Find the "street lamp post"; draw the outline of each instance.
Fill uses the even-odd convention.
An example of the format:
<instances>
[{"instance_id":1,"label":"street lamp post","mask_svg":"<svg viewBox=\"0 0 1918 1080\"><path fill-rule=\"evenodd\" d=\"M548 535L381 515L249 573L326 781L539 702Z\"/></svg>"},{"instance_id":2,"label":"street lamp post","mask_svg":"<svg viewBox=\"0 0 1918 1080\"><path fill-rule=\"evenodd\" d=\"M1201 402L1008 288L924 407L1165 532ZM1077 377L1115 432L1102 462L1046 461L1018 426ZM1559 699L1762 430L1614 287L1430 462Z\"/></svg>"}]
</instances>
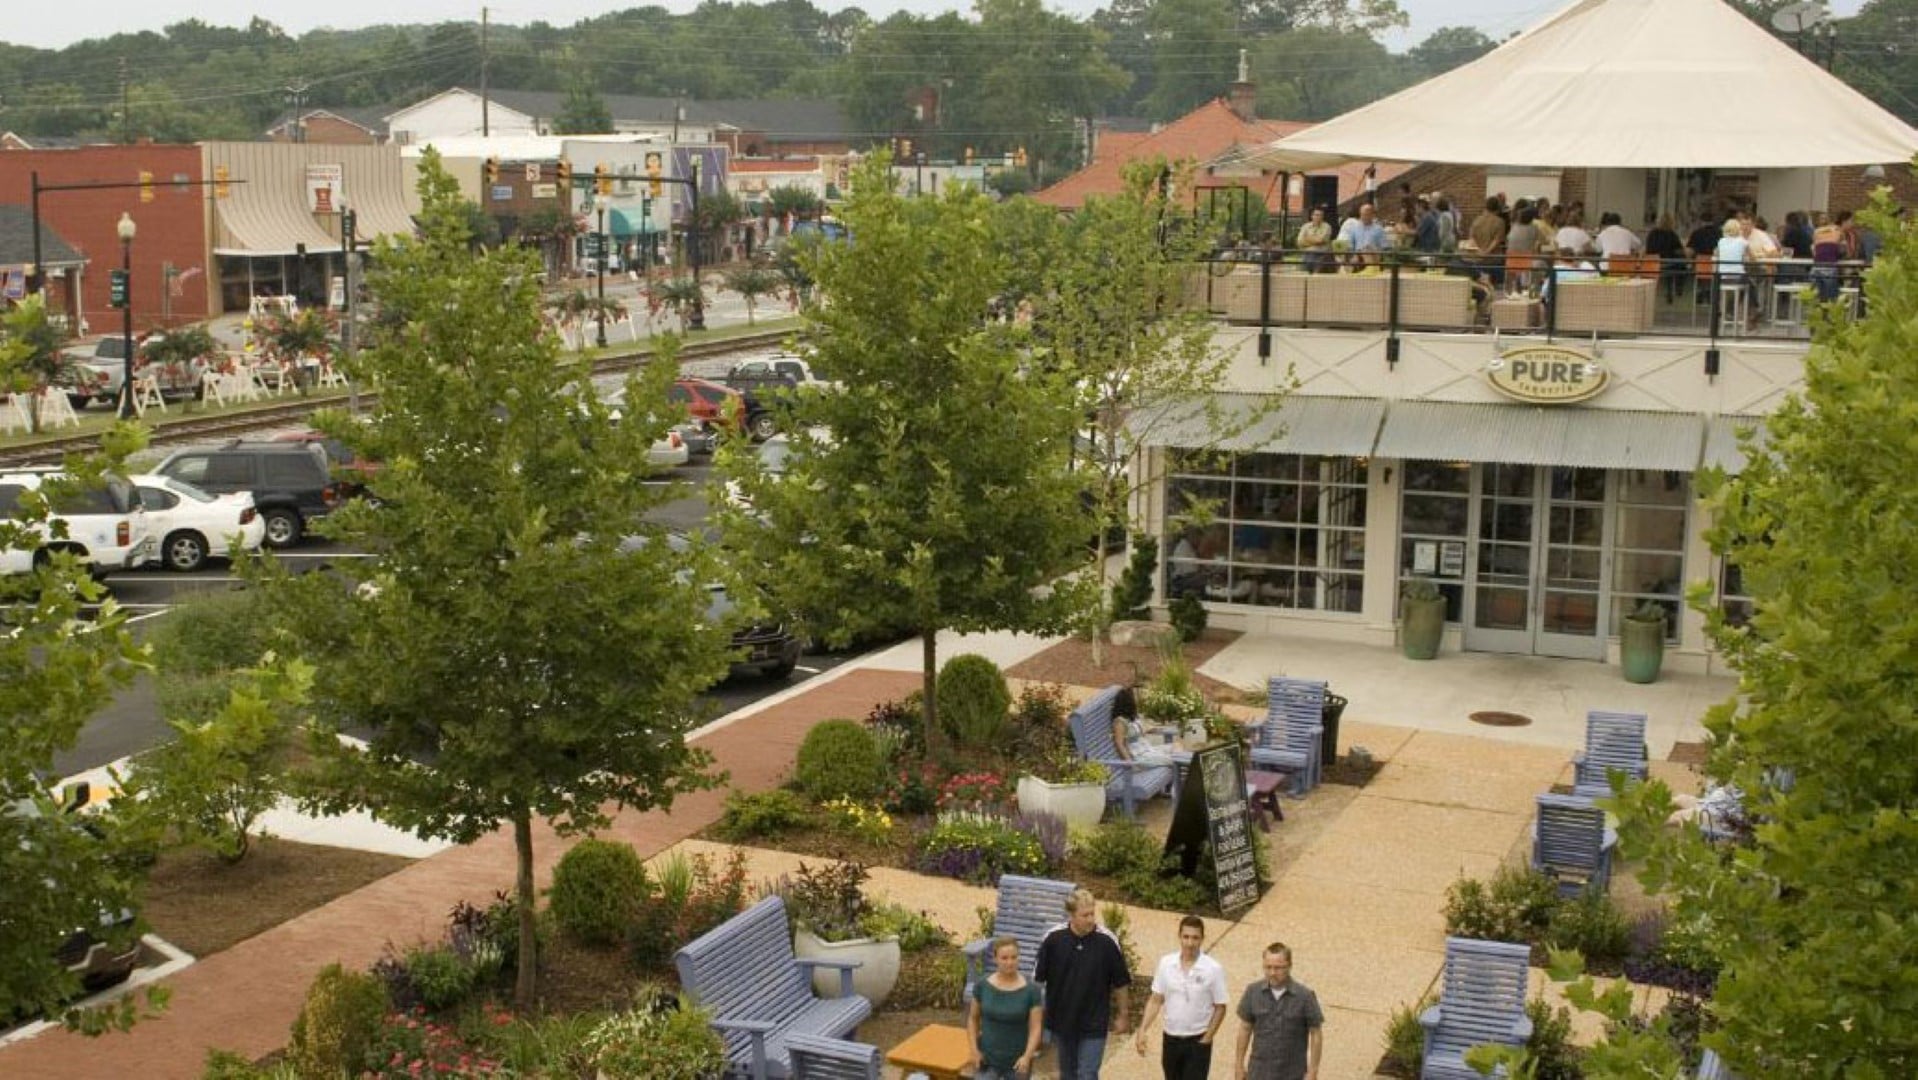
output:
<instances>
[{"instance_id":1,"label":"street lamp post","mask_svg":"<svg viewBox=\"0 0 1918 1080\"><path fill-rule=\"evenodd\" d=\"M597 265L597 346L603 349L607 346L606 330L605 285L606 264L608 259L608 247L605 229L605 205L602 199L597 207L597 237L596 244L598 252Z\"/></svg>"},{"instance_id":2,"label":"street lamp post","mask_svg":"<svg viewBox=\"0 0 1918 1080\"><path fill-rule=\"evenodd\" d=\"M688 329L703 331L706 327L703 292L700 276L700 242L701 224L699 214L700 175L699 158L694 156L691 160L690 213L689 227L691 239L690 250L690 268L694 291L691 313L688 322Z\"/></svg>"},{"instance_id":3,"label":"street lamp post","mask_svg":"<svg viewBox=\"0 0 1918 1080\"><path fill-rule=\"evenodd\" d=\"M136 233L136 225L129 213L123 212L117 224L116 231L122 245L123 260L121 269L123 280L122 310L123 314L123 377L120 400L119 417L124 420L134 418L134 382L133 323L131 293L131 249Z\"/></svg>"}]
</instances>

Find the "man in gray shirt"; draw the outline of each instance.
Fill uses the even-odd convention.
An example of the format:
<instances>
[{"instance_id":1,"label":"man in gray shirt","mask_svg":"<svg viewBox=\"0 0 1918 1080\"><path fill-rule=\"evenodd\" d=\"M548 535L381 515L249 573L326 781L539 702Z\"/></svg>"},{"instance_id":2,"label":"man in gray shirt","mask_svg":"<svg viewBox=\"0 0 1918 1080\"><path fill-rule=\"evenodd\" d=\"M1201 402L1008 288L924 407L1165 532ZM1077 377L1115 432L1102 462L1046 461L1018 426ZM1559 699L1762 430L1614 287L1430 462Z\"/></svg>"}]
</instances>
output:
<instances>
[{"instance_id":1,"label":"man in gray shirt","mask_svg":"<svg viewBox=\"0 0 1918 1080\"><path fill-rule=\"evenodd\" d=\"M1233 1061L1233 1080L1317 1080L1322 1052L1323 1013L1313 991L1290 977L1292 954L1289 946L1273 942L1263 953L1264 979L1247 987L1237 1007L1240 1024ZM1252 1052L1248 1066L1247 1050Z\"/></svg>"}]
</instances>

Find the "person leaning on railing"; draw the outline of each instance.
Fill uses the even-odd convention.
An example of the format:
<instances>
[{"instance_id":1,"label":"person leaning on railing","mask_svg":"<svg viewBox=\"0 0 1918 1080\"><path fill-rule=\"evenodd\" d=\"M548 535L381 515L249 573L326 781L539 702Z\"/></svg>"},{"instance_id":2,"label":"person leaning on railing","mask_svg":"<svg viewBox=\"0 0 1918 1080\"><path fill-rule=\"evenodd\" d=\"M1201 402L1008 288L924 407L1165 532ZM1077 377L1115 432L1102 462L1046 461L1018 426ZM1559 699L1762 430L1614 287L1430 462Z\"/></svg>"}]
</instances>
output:
<instances>
[{"instance_id":1,"label":"person leaning on railing","mask_svg":"<svg viewBox=\"0 0 1918 1080\"><path fill-rule=\"evenodd\" d=\"M1331 224L1325 220L1325 213L1322 208L1314 207L1311 212L1310 220L1298 230L1295 246L1303 252L1302 261L1307 272L1329 272L1334 266L1332 247L1334 233Z\"/></svg>"}]
</instances>

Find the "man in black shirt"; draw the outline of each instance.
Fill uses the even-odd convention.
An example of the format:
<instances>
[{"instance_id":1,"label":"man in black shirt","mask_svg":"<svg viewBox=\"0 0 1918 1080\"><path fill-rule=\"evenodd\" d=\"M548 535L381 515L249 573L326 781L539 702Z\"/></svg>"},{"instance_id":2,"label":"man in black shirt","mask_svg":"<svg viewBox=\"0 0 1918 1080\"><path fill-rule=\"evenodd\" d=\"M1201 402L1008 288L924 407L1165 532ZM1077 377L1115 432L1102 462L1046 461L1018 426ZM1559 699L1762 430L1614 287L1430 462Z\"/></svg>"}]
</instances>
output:
<instances>
[{"instance_id":1,"label":"man in black shirt","mask_svg":"<svg viewBox=\"0 0 1918 1080\"><path fill-rule=\"evenodd\" d=\"M1061 1080L1097 1080L1109 1031L1122 1036L1128 1032L1128 991L1132 977L1115 936L1097 925L1097 903L1091 891L1079 888L1066 903L1067 924L1051 930L1041 944L1036 958L1034 978L1045 990L1044 1024L1057 1047Z\"/></svg>"},{"instance_id":2,"label":"man in black shirt","mask_svg":"<svg viewBox=\"0 0 1918 1080\"><path fill-rule=\"evenodd\" d=\"M1715 259L1718 242L1722 234L1721 229L1722 216L1709 214L1702 218L1689 236L1686 245L1691 257L1694 273L1688 276L1688 280L1693 280L1699 276L1696 272L1698 258ZM1695 294L1700 290L1693 288Z\"/></svg>"}]
</instances>

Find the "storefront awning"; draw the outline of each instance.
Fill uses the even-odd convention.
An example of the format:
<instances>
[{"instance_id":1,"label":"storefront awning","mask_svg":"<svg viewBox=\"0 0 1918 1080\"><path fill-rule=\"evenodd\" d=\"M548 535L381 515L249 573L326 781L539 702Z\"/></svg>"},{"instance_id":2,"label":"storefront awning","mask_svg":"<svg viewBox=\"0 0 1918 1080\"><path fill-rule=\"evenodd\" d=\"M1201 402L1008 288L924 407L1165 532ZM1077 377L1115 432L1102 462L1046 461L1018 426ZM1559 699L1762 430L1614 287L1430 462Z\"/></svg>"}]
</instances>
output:
<instances>
[{"instance_id":1,"label":"storefront awning","mask_svg":"<svg viewBox=\"0 0 1918 1080\"><path fill-rule=\"evenodd\" d=\"M1377 399L1297 395L1286 396L1277 408L1260 414L1267 396L1220 392L1141 409L1129 427L1145 445L1250 452L1273 452L1354 457L1371 455L1385 411L1385 402Z\"/></svg>"},{"instance_id":2,"label":"storefront awning","mask_svg":"<svg viewBox=\"0 0 1918 1080\"><path fill-rule=\"evenodd\" d=\"M644 235L664 231L660 224L649 224L640 211L626 208L613 207L608 216L608 225L613 235L618 236Z\"/></svg>"},{"instance_id":3,"label":"storefront awning","mask_svg":"<svg viewBox=\"0 0 1918 1080\"><path fill-rule=\"evenodd\" d=\"M1766 445L1767 435L1763 417L1751 416L1728 415L1712 418L1707 428L1702 465L1720 468L1731 474L1741 473L1749 459L1737 436L1738 429L1753 429L1758 446L1762 449Z\"/></svg>"},{"instance_id":4,"label":"storefront awning","mask_svg":"<svg viewBox=\"0 0 1918 1080\"><path fill-rule=\"evenodd\" d=\"M1375 449L1378 457L1417 460L1496 462L1530 465L1693 471L1699 467L1705 424L1698 415L1558 407L1421 401L1392 403Z\"/></svg>"}]
</instances>

